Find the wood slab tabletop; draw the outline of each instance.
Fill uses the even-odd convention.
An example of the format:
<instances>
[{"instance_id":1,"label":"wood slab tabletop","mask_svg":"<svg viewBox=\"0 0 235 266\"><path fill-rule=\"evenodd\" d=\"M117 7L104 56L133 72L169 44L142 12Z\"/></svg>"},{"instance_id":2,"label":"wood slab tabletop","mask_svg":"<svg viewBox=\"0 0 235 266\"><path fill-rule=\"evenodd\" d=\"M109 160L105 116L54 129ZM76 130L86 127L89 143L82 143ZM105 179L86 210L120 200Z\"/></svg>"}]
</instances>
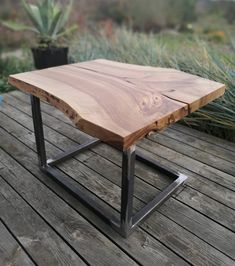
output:
<instances>
[{"instance_id":1,"label":"wood slab tabletop","mask_svg":"<svg viewBox=\"0 0 235 266\"><path fill-rule=\"evenodd\" d=\"M175 122L224 94L226 87L222 84L180 71L168 68L159 68L127 64L101 59L96 60L51 68L13 75L9 76L9 82L17 88L38 97L42 100L48 102L66 114L80 130L116 147L125 150L150 132L160 130Z\"/></svg>"}]
</instances>

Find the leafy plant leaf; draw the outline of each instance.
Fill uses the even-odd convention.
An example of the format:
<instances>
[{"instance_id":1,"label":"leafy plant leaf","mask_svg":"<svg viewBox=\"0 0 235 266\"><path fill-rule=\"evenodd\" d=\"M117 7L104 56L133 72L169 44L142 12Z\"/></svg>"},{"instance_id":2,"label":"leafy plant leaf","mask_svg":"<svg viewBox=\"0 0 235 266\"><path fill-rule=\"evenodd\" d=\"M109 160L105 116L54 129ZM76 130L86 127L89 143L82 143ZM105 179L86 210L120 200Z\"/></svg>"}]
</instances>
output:
<instances>
[{"instance_id":1,"label":"leafy plant leaf","mask_svg":"<svg viewBox=\"0 0 235 266\"><path fill-rule=\"evenodd\" d=\"M42 34L44 34L44 32L42 20L40 15L39 8L35 5L31 5L26 3L25 0L21 0L25 11L29 17L31 21L38 31L39 32Z\"/></svg>"},{"instance_id":2,"label":"leafy plant leaf","mask_svg":"<svg viewBox=\"0 0 235 266\"><path fill-rule=\"evenodd\" d=\"M73 26L67 29L65 28L67 21L68 23L70 12L71 14L73 4L73 0L70 0L69 4L65 8L55 2L54 0L38 0L36 4L30 4L25 0L21 0L24 9L26 13L33 25L32 27L24 25L10 21L3 22L2 24L7 27L13 30L19 31L20 30L29 30L37 33L37 37L39 41L39 45L42 46L47 47L55 44L55 41L62 37L71 33L76 29L75 26Z\"/></svg>"},{"instance_id":3,"label":"leafy plant leaf","mask_svg":"<svg viewBox=\"0 0 235 266\"><path fill-rule=\"evenodd\" d=\"M74 32L78 29L78 26L76 25L74 25L66 29L60 33L59 32L58 37L62 37L68 35L69 35Z\"/></svg>"},{"instance_id":4,"label":"leafy plant leaf","mask_svg":"<svg viewBox=\"0 0 235 266\"><path fill-rule=\"evenodd\" d=\"M23 24L17 23L19 22L9 21L2 21L1 24L6 27L12 30L17 31L23 31L27 30L31 31L36 32L38 33L37 29L34 28Z\"/></svg>"},{"instance_id":5,"label":"leafy plant leaf","mask_svg":"<svg viewBox=\"0 0 235 266\"><path fill-rule=\"evenodd\" d=\"M64 12L62 13L60 18L57 24L56 25L52 35L53 38L55 38L58 33L62 32L64 28L66 23L68 22L69 16L72 10L73 2L73 0L70 0L70 1L69 5L65 8Z\"/></svg>"},{"instance_id":6,"label":"leafy plant leaf","mask_svg":"<svg viewBox=\"0 0 235 266\"><path fill-rule=\"evenodd\" d=\"M57 29L57 25L61 22L60 21L62 15L62 11L59 10L54 16L50 26L50 30L49 28L48 34L54 37L57 33L55 33L55 29Z\"/></svg>"},{"instance_id":7,"label":"leafy plant leaf","mask_svg":"<svg viewBox=\"0 0 235 266\"><path fill-rule=\"evenodd\" d=\"M69 19L70 14L72 10L73 4L74 3L73 0L70 0L70 2L66 9L65 10L62 17L61 22L61 28L64 28Z\"/></svg>"}]
</instances>

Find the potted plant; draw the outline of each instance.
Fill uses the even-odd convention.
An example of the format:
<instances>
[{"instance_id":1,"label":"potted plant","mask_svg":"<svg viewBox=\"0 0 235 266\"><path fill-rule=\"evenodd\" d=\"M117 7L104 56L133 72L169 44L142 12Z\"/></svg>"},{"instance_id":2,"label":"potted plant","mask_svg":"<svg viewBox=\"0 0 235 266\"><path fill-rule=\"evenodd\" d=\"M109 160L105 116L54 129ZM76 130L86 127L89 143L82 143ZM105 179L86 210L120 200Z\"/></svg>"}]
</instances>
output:
<instances>
[{"instance_id":1,"label":"potted plant","mask_svg":"<svg viewBox=\"0 0 235 266\"><path fill-rule=\"evenodd\" d=\"M20 31L25 31L23 30L31 31L36 34L37 41L37 45L31 49L33 55L35 67L38 69L41 69L56 66L63 65L68 63L68 46L61 46L61 41L63 42L67 36L73 32L77 29L76 25L66 28L72 8L73 4L73 0L69 0L68 6L67 4L66 7L62 7L60 4L53 0L39 0L34 4L27 3L25 0L21 0L23 8L31 22L32 26L23 25L17 22L7 21L2 22L3 25L13 30Z\"/></svg>"}]
</instances>

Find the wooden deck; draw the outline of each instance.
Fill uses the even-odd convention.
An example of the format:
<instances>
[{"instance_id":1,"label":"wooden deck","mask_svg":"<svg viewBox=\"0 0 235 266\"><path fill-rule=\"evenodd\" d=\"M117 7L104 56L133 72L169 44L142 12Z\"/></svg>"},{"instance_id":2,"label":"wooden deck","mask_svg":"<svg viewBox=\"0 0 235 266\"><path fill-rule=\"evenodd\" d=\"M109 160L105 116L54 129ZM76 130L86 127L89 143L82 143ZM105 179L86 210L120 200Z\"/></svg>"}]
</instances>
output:
<instances>
[{"instance_id":1,"label":"wooden deck","mask_svg":"<svg viewBox=\"0 0 235 266\"><path fill-rule=\"evenodd\" d=\"M189 176L187 184L148 218L128 239L124 239L62 188L39 171L37 164L29 97L21 92L15 91L4 95L4 101L0 109L0 265L39 265L43 266L64 265L157 265L197 265L235 265L235 161L235 144L227 142L176 124L163 132L149 137L140 142L139 148L162 163ZM100 145L60 165L60 169L77 185L88 189L89 193L107 209L114 212L119 211L120 197L120 174L121 154L116 150L104 144ZM52 156L85 141L87 136L74 128L68 119L61 113L47 104L42 105L48 156ZM170 181L146 166L137 163L136 172L135 199L134 203L136 210L152 198Z\"/></svg>"}]
</instances>

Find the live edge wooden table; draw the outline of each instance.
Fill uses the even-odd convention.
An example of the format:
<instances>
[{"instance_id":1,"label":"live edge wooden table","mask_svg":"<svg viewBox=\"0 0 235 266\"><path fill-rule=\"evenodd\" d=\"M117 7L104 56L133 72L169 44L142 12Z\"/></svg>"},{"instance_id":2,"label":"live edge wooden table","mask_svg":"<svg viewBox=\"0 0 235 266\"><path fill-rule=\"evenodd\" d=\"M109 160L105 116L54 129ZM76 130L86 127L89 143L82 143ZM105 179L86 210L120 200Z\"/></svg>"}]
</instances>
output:
<instances>
[{"instance_id":1,"label":"live edge wooden table","mask_svg":"<svg viewBox=\"0 0 235 266\"><path fill-rule=\"evenodd\" d=\"M146 136L149 132L161 130L205 105L225 93L225 85L173 69L133 65L100 59L96 60L13 75L9 76L9 82L18 89L30 93L37 150L38 154L40 167L42 171L53 178L90 207L124 237L128 236L139 223L157 207L173 194L176 190L180 186L186 181L187 177L164 167L135 149L136 142ZM77 187L73 186L65 175L57 169L55 165L99 143L101 140L121 150L123 154L122 161L121 207L120 219L114 219L111 214L105 212L100 206ZM52 159L47 160L46 156L41 113L40 108L40 100L46 101L60 110L68 116L80 130L96 138L69 151L63 153ZM133 209L134 171L136 159L172 177L174 181L152 200L134 215Z\"/></svg>"}]
</instances>

